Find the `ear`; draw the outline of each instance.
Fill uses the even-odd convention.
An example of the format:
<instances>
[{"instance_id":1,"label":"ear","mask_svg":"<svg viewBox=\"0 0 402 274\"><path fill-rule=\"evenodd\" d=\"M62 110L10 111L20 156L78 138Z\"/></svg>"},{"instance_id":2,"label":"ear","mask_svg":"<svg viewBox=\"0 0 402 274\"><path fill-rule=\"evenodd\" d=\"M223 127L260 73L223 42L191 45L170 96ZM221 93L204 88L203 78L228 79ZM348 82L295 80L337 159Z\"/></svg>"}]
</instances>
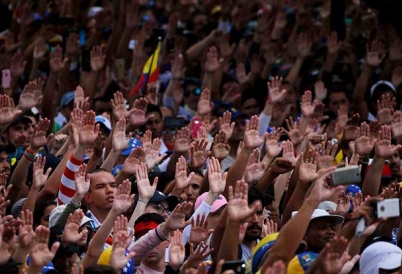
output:
<instances>
[{"instance_id":1,"label":"ear","mask_svg":"<svg viewBox=\"0 0 402 274\"><path fill-rule=\"evenodd\" d=\"M91 193L92 192L87 192L84 197L84 200L89 204L93 202L92 200Z\"/></svg>"}]
</instances>

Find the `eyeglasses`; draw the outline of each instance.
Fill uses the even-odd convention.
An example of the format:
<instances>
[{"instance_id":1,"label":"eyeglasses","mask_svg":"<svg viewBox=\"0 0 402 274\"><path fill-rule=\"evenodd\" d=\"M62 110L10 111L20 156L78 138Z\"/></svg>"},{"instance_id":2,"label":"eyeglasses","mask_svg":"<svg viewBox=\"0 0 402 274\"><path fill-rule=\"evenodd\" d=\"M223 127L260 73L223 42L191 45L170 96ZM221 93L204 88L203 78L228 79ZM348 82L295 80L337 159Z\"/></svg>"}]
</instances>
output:
<instances>
[{"instance_id":1,"label":"eyeglasses","mask_svg":"<svg viewBox=\"0 0 402 274\"><path fill-rule=\"evenodd\" d=\"M189 97L192 94L197 96L201 94L201 90L200 88L197 88L189 90L184 90L184 93L183 93L185 97Z\"/></svg>"},{"instance_id":2,"label":"eyeglasses","mask_svg":"<svg viewBox=\"0 0 402 274\"><path fill-rule=\"evenodd\" d=\"M171 213L171 211L167 208L165 208L162 204L158 203L154 203L156 204L151 204L155 210L156 210L158 214L163 214L165 211L169 216Z\"/></svg>"}]
</instances>

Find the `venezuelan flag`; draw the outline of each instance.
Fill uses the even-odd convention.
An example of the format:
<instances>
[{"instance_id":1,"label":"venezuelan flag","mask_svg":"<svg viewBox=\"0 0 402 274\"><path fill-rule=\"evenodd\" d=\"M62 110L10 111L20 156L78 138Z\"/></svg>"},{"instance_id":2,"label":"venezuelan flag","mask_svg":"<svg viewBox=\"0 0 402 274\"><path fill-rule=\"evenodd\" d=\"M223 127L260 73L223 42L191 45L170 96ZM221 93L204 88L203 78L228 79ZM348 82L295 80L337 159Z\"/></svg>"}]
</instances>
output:
<instances>
[{"instance_id":1,"label":"venezuelan flag","mask_svg":"<svg viewBox=\"0 0 402 274\"><path fill-rule=\"evenodd\" d=\"M159 59L161 48L161 42L159 42L157 47L155 51L149 58L145 64L144 66L142 75L133 89L130 94L130 96L137 94L143 87L145 84L149 83L153 83L157 82L158 78L159 70Z\"/></svg>"}]
</instances>

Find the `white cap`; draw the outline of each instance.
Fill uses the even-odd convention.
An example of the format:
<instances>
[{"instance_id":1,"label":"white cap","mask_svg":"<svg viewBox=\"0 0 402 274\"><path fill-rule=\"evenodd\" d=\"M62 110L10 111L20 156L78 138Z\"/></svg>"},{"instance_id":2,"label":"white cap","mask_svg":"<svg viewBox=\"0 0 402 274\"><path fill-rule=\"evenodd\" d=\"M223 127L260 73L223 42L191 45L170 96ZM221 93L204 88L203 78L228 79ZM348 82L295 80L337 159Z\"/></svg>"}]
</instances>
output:
<instances>
[{"instance_id":1,"label":"white cap","mask_svg":"<svg viewBox=\"0 0 402 274\"><path fill-rule=\"evenodd\" d=\"M310 219L310 221L321 218L325 218L330 219L333 221L334 225L337 225L343 223L344 219L345 218L339 215L333 215L329 214L326 210L320 209L315 209ZM298 211L294 211L293 213L292 211L292 218L296 215Z\"/></svg>"},{"instance_id":2,"label":"white cap","mask_svg":"<svg viewBox=\"0 0 402 274\"><path fill-rule=\"evenodd\" d=\"M320 209L331 212L336 212L337 206L337 204L331 201L325 201L321 202L318 206L317 209Z\"/></svg>"},{"instance_id":3,"label":"white cap","mask_svg":"<svg viewBox=\"0 0 402 274\"><path fill-rule=\"evenodd\" d=\"M381 241L374 243L370 245L365 249L361 255L360 260L360 274L370 274L379 273L379 268L386 270L392 270L397 268L401 266L402 250L397 246L387 242Z\"/></svg>"},{"instance_id":4,"label":"white cap","mask_svg":"<svg viewBox=\"0 0 402 274\"><path fill-rule=\"evenodd\" d=\"M111 123L108 119L101 115L99 115L95 117L95 123L100 123L104 125L109 131L110 132L112 128Z\"/></svg>"},{"instance_id":5,"label":"white cap","mask_svg":"<svg viewBox=\"0 0 402 274\"><path fill-rule=\"evenodd\" d=\"M94 17L96 14L104 10L104 8L103 7L95 6L93 7L91 7L88 12L87 17L90 18Z\"/></svg>"},{"instance_id":6,"label":"white cap","mask_svg":"<svg viewBox=\"0 0 402 274\"><path fill-rule=\"evenodd\" d=\"M65 209L66 208L66 204L55 207L53 210L52 210L49 216L49 226L50 228L55 226L57 221L62 213ZM92 219L84 215L84 216L80 224L80 227L88 222L92 221Z\"/></svg>"}]
</instances>

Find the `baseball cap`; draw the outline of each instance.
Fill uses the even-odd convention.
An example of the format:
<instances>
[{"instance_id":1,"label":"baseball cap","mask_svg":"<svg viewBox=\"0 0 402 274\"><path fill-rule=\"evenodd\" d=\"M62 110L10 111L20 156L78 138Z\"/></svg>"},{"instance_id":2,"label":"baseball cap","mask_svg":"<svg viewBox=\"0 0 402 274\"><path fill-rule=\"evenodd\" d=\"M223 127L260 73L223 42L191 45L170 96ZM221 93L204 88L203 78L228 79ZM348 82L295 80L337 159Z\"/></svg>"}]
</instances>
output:
<instances>
[{"instance_id":1,"label":"baseball cap","mask_svg":"<svg viewBox=\"0 0 402 274\"><path fill-rule=\"evenodd\" d=\"M211 207L211 213L215 212L221 208L221 207L226 205L228 203L226 199L221 193L213 203ZM205 199L208 193L209 192L205 192L197 198L195 202L194 209L197 210L197 209Z\"/></svg>"},{"instance_id":2,"label":"baseball cap","mask_svg":"<svg viewBox=\"0 0 402 274\"><path fill-rule=\"evenodd\" d=\"M52 168L50 175L55 171L58 165L61 161L61 159L52 154L45 154L41 156L44 157L46 157L46 161L45 163L44 170L45 172L48 168ZM34 162L31 162L28 168L26 182L26 183L29 187L32 183L33 179L33 166Z\"/></svg>"},{"instance_id":3,"label":"baseball cap","mask_svg":"<svg viewBox=\"0 0 402 274\"><path fill-rule=\"evenodd\" d=\"M226 111L230 111L232 108L231 104L227 102L225 102L221 100L214 100L213 103L214 104L213 113L218 116L222 116L222 114Z\"/></svg>"},{"instance_id":4,"label":"baseball cap","mask_svg":"<svg viewBox=\"0 0 402 274\"><path fill-rule=\"evenodd\" d=\"M378 96L382 94L382 93L390 90L394 92L392 93L395 93L395 89L394 85L391 82L387 81L381 80L379 81L378 81L371 87L370 92L371 98L378 98Z\"/></svg>"},{"instance_id":5,"label":"baseball cap","mask_svg":"<svg viewBox=\"0 0 402 274\"><path fill-rule=\"evenodd\" d=\"M334 225L336 225L340 224L344 222L344 217L343 217L339 215L332 215L330 214L326 211L322 209L315 209L310 219L310 222L317 219L321 219L325 218L327 219L331 219ZM296 215L298 211L294 211L293 213L292 211L292 218Z\"/></svg>"},{"instance_id":6,"label":"baseball cap","mask_svg":"<svg viewBox=\"0 0 402 274\"><path fill-rule=\"evenodd\" d=\"M379 269L390 270L396 269L401 266L401 262L402 250L397 246L387 242L381 241L372 244L365 249L361 255L360 260L360 274L366 274L379 273Z\"/></svg>"},{"instance_id":7,"label":"baseball cap","mask_svg":"<svg viewBox=\"0 0 402 274\"><path fill-rule=\"evenodd\" d=\"M67 205L66 204L55 207L51 212L49 218L49 227L53 227L55 226L58 219L62 213L65 209ZM80 226L81 226L91 221L92 221L92 219L84 215L84 216L80 224Z\"/></svg>"},{"instance_id":8,"label":"baseball cap","mask_svg":"<svg viewBox=\"0 0 402 274\"><path fill-rule=\"evenodd\" d=\"M313 252L304 252L295 256L290 262L288 266L287 273L290 274L304 274L307 269L312 265L313 261L317 258L318 254Z\"/></svg>"},{"instance_id":9,"label":"baseball cap","mask_svg":"<svg viewBox=\"0 0 402 274\"><path fill-rule=\"evenodd\" d=\"M99 115L95 117L95 123L98 123L110 132L112 129L111 123L108 119L101 115Z\"/></svg>"},{"instance_id":10,"label":"baseball cap","mask_svg":"<svg viewBox=\"0 0 402 274\"><path fill-rule=\"evenodd\" d=\"M24 115L21 115L19 116L14 120L10 123L5 126L4 125L3 131L6 131L8 128L21 122L28 124L32 123L32 121L29 117Z\"/></svg>"},{"instance_id":11,"label":"baseball cap","mask_svg":"<svg viewBox=\"0 0 402 274\"><path fill-rule=\"evenodd\" d=\"M122 156L128 156L131 152L131 151L137 147L141 147L141 141L139 139L135 138L131 138L129 142L129 144L128 148L124 149L121 153Z\"/></svg>"},{"instance_id":12,"label":"baseball cap","mask_svg":"<svg viewBox=\"0 0 402 274\"><path fill-rule=\"evenodd\" d=\"M320 209L331 212L335 212L337 207L337 204L331 201L324 201L320 203L317 208Z\"/></svg>"},{"instance_id":13,"label":"baseball cap","mask_svg":"<svg viewBox=\"0 0 402 274\"><path fill-rule=\"evenodd\" d=\"M159 191L155 191L154 195L153 196L149 201L148 203L159 203L163 201L166 201L168 204L169 210L172 212L179 202L178 198L174 196L167 196L163 194L163 193Z\"/></svg>"},{"instance_id":14,"label":"baseball cap","mask_svg":"<svg viewBox=\"0 0 402 274\"><path fill-rule=\"evenodd\" d=\"M239 118L243 118L245 119L249 118L248 115L247 115L240 111L235 109L232 109L231 112L232 112L231 121L233 121Z\"/></svg>"},{"instance_id":15,"label":"baseball cap","mask_svg":"<svg viewBox=\"0 0 402 274\"><path fill-rule=\"evenodd\" d=\"M75 98L74 91L71 91L66 93L62 96L61 101L61 108L69 104L74 101L74 96Z\"/></svg>"},{"instance_id":16,"label":"baseball cap","mask_svg":"<svg viewBox=\"0 0 402 274\"><path fill-rule=\"evenodd\" d=\"M12 214L14 218L18 218L23 207L24 203L26 199L27 198L22 198L20 199L16 202L14 204L11 209L11 216Z\"/></svg>"},{"instance_id":17,"label":"baseball cap","mask_svg":"<svg viewBox=\"0 0 402 274\"><path fill-rule=\"evenodd\" d=\"M98 264L103 265L109 265L110 261L110 257L112 252L112 247L109 247L103 251L99 258L98 263ZM134 273L134 260L132 257L127 263L121 270L120 273ZM126 256L130 253L127 249L125 252L125 256Z\"/></svg>"}]
</instances>

